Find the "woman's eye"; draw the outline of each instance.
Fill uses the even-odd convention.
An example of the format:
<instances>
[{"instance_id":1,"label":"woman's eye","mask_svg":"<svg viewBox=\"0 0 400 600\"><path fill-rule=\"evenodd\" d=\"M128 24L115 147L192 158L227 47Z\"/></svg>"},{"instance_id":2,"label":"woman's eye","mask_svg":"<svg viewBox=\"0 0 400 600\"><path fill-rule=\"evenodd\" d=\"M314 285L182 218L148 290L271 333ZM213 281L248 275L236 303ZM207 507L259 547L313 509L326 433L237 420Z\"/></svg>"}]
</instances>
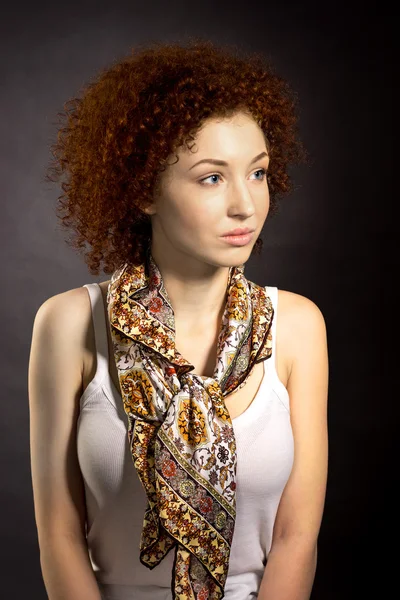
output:
<instances>
[{"instance_id":1,"label":"woman's eye","mask_svg":"<svg viewBox=\"0 0 400 600\"><path fill-rule=\"evenodd\" d=\"M204 182L212 178L218 178L221 176L218 174L211 174L211 175L207 177L200 180L199 179L199 183L202 185L211 185L209 184ZM264 181L267 173L266 169L261 168L263 169L259 169L252 174L262 173L262 177L260 178L256 178L260 181ZM216 182L214 181L214 183L218 183Z\"/></svg>"},{"instance_id":2,"label":"woman's eye","mask_svg":"<svg viewBox=\"0 0 400 600\"><path fill-rule=\"evenodd\" d=\"M204 183L213 177L216 178L221 176L217 174L213 174L209 176L200 180L200 183L204 185L209 185ZM216 183L215 181L212 183Z\"/></svg>"}]
</instances>

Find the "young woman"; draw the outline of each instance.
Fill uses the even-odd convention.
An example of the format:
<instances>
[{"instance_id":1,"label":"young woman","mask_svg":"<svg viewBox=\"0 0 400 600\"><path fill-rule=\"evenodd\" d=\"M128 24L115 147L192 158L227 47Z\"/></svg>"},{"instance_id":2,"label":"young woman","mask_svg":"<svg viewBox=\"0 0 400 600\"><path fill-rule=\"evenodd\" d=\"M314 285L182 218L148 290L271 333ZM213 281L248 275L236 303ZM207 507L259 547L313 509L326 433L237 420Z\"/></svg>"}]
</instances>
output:
<instances>
[{"instance_id":1,"label":"young woman","mask_svg":"<svg viewBox=\"0 0 400 600\"><path fill-rule=\"evenodd\" d=\"M168 599L307 600L310 596L316 569L317 542L323 511L327 474L327 420L328 364L326 330L321 311L308 297L248 281L243 265L261 246L260 234L268 214L273 214L280 197L292 190L287 168L306 156L297 137L295 99L287 83L278 77L264 58L197 40L185 44L157 44L136 50L100 73L79 97L68 104L55 146L50 180L63 182L59 208L60 221L75 234L70 243L83 252L91 274L108 273L112 276L99 284L91 283L48 298L38 309L34 322L29 370L32 478L42 573L49 600L164 600Z\"/></svg>"}]
</instances>

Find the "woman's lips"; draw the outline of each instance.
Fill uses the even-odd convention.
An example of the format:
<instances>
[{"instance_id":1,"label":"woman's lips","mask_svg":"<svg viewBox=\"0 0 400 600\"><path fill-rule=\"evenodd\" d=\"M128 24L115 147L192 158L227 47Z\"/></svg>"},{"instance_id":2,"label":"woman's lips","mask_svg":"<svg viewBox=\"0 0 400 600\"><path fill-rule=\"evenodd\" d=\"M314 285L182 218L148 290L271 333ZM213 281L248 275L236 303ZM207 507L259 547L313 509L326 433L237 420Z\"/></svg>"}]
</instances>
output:
<instances>
[{"instance_id":1,"label":"woman's lips","mask_svg":"<svg viewBox=\"0 0 400 600\"><path fill-rule=\"evenodd\" d=\"M249 243L253 237L254 233L255 232L247 232L249 233L238 235L230 235L222 236L222 239L225 241L229 244L235 246L243 246Z\"/></svg>"}]
</instances>

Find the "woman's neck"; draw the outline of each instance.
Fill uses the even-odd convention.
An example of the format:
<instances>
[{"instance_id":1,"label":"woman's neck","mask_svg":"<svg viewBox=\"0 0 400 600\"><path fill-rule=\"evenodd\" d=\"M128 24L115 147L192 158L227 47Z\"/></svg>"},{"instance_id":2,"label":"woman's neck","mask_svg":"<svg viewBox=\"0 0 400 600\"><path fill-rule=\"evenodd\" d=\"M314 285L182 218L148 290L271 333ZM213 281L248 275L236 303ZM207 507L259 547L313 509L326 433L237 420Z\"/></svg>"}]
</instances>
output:
<instances>
[{"instance_id":1,"label":"woman's neck","mask_svg":"<svg viewBox=\"0 0 400 600\"><path fill-rule=\"evenodd\" d=\"M160 271L170 301L174 311L175 320L192 332L201 330L205 325L221 321L226 301L226 296L229 274L229 267L221 267L194 260L189 257L187 261L180 259L173 260L166 254L160 255L155 251L152 256Z\"/></svg>"}]
</instances>

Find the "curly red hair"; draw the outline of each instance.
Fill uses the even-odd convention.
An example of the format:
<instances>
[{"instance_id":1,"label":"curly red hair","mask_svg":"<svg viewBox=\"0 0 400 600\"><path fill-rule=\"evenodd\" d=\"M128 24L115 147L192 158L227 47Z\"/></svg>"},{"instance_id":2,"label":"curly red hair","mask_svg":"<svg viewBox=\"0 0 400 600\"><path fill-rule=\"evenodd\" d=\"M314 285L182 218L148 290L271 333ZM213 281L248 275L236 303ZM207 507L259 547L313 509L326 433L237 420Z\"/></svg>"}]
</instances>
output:
<instances>
[{"instance_id":1,"label":"curly red hair","mask_svg":"<svg viewBox=\"0 0 400 600\"><path fill-rule=\"evenodd\" d=\"M51 147L53 157L46 175L47 181L60 182L62 193L58 198L57 215L63 227L72 231L73 235L66 243L83 253L91 274L111 273L123 263L140 264L151 241L151 221L142 209L150 204L162 173L167 167L167 157L192 140L205 120L212 117L227 118L240 111L252 115L264 133L270 156L268 179L270 194L270 213L275 211L279 197L293 190L287 167L304 161L306 154L297 134L296 97L286 82L276 74L266 58L256 53L239 52L236 46L217 46L210 41L197 38L185 44L154 42L144 47L139 45L126 57L103 70L85 87L81 96L65 102L57 134L57 140ZM258 254L263 242L260 237L252 250Z\"/></svg>"}]
</instances>

